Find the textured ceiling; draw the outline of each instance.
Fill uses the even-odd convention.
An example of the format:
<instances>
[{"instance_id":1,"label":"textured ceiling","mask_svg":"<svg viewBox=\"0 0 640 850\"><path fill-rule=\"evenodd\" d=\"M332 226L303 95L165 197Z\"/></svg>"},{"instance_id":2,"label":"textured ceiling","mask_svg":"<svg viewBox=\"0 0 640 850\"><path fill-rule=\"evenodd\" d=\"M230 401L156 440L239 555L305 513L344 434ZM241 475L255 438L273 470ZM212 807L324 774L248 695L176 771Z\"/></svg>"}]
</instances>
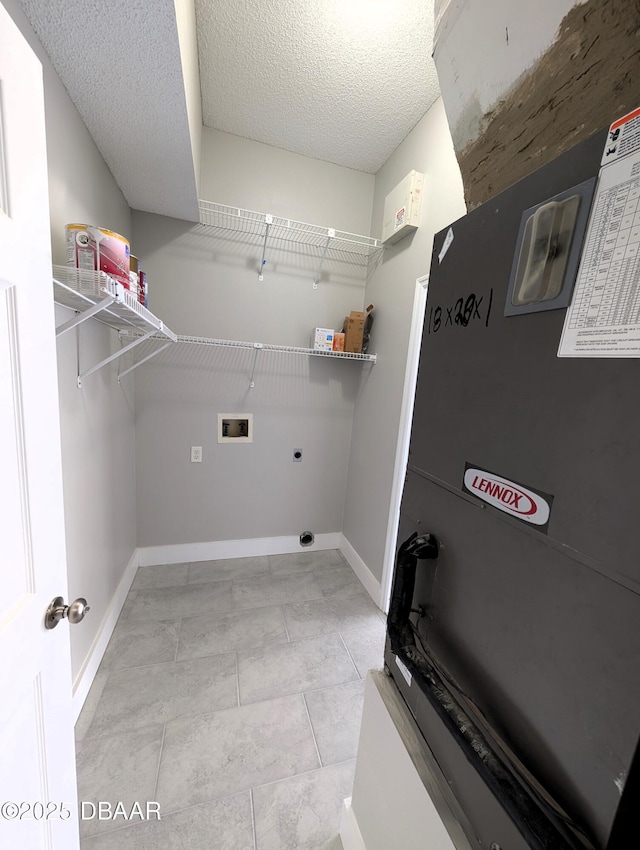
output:
<instances>
[{"instance_id":1,"label":"textured ceiling","mask_svg":"<svg viewBox=\"0 0 640 850\"><path fill-rule=\"evenodd\" d=\"M203 118L205 126L374 174L440 94L431 55L433 35L433 0L306 0L305 4L278 0L195 0ZM197 193L174 0L19 0L25 12L131 208L187 219L197 217Z\"/></svg>"},{"instance_id":2,"label":"textured ceiling","mask_svg":"<svg viewBox=\"0 0 640 850\"><path fill-rule=\"evenodd\" d=\"M20 0L23 9L102 155L132 208L188 219L197 219L197 197L174 0Z\"/></svg>"},{"instance_id":3,"label":"textured ceiling","mask_svg":"<svg viewBox=\"0 0 640 850\"><path fill-rule=\"evenodd\" d=\"M206 126L374 174L439 96L438 82L431 54L433 38L433 0L307 0L302 4L275 0L196 0L203 121Z\"/></svg>"}]
</instances>

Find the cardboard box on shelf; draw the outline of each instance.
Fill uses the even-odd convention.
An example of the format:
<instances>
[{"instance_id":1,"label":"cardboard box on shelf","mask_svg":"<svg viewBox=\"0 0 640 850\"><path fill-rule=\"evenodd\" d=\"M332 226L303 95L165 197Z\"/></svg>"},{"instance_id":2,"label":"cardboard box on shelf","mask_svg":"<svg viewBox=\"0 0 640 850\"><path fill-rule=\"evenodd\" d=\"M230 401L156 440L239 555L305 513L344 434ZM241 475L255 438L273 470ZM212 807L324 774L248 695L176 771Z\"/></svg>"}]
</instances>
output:
<instances>
[{"instance_id":1,"label":"cardboard box on shelf","mask_svg":"<svg viewBox=\"0 0 640 850\"><path fill-rule=\"evenodd\" d=\"M345 318L343 330L345 334L345 347L343 351L353 353L361 353L365 323L365 313L361 311L351 311L350 315Z\"/></svg>"},{"instance_id":2,"label":"cardboard box on shelf","mask_svg":"<svg viewBox=\"0 0 640 850\"><path fill-rule=\"evenodd\" d=\"M314 328L311 333L310 345L309 347L315 350L333 351L334 330L325 328Z\"/></svg>"}]
</instances>

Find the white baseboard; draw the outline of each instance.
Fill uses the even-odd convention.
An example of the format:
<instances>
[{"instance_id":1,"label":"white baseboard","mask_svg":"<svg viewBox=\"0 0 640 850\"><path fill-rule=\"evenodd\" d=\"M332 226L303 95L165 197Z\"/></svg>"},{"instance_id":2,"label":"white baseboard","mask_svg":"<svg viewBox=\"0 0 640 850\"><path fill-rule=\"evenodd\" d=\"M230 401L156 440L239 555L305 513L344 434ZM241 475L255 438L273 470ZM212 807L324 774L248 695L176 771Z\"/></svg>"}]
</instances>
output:
<instances>
[{"instance_id":1,"label":"white baseboard","mask_svg":"<svg viewBox=\"0 0 640 850\"><path fill-rule=\"evenodd\" d=\"M134 550L100 626L87 656L80 671L73 682L73 692L72 703L74 715L74 722L77 720L115 627L117 621L138 569L138 551Z\"/></svg>"},{"instance_id":2,"label":"white baseboard","mask_svg":"<svg viewBox=\"0 0 640 850\"><path fill-rule=\"evenodd\" d=\"M353 570L377 606L381 608L381 585L362 559L345 536L341 534L341 541L338 547Z\"/></svg>"},{"instance_id":3,"label":"white baseboard","mask_svg":"<svg viewBox=\"0 0 640 850\"><path fill-rule=\"evenodd\" d=\"M351 798L344 799L344 808L341 821L339 833L344 850L367 850L364 842L354 813L351 804Z\"/></svg>"},{"instance_id":4,"label":"white baseboard","mask_svg":"<svg viewBox=\"0 0 640 850\"><path fill-rule=\"evenodd\" d=\"M145 566L247 557L337 549L341 548L342 535L338 532L333 533L316 534L313 545L301 547L298 536L289 536L206 542L143 547L138 548L138 562L140 566Z\"/></svg>"}]
</instances>

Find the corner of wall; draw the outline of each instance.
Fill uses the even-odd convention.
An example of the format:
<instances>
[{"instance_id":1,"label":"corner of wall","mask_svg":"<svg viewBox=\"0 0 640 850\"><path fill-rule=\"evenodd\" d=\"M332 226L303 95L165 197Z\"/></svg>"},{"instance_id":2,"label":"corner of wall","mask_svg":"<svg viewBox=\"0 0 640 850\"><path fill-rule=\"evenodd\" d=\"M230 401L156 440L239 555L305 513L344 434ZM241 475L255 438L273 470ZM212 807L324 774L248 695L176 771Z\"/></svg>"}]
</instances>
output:
<instances>
[{"instance_id":1,"label":"corner of wall","mask_svg":"<svg viewBox=\"0 0 640 850\"><path fill-rule=\"evenodd\" d=\"M73 705L74 721L77 721L97 672L134 579L138 566L138 551L134 550L122 577L98 628L90 648L81 667L73 681Z\"/></svg>"},{"instance_id":2,"label":"corner of wall","mask_svg":"<svg viewBox=\"0 0 640 850\"><path fill-rule=\"evenodd\" d=\"M184 85L192 153L197 191L200 193L200 179L203 124L198 57L195 8L193 0L174 0L175 9Z\"/></svg>"},{"instance_id":3,"label":"corner of wall","mask_svg":"<svg viewBox=\"0 0 640 850\"><path fill-rule=\"evenodd\" d=\"M442 100L438 99L376 175L371 233L380 232L386 195L412 170L424 172L425 182L420 225L416 231L385 250L381 262L369 273L364 302L376 305L370 347L379 356L376 365L361 383L354 415L343 526L343 535L379 586L385 588L389 561L388 533L398 517L393 516L399 429L405 427L402 415L411 328L415 322L421 328L424 311L415 319L416 280L429 272L434 234L466 213L459 170ZM422 332L416 332L415 340L419 344ZM377 598L381 608L387 603Z\"/></svg>"},{"instance_id":4,"label":"corner of wall","mask_svg":"<svg viewBox=\"0 0 640 850\"><path fill-rule=\"evenodd\" d=\"M344 850L367 850L361 834L356 816L351 805L351 798L348 798L343 801L344 807L340 827L340 837Z\"/></svg>"},{"instance_id":5,"label":"corner of wall","mask_svg":"<svg viewBox=\"0 0 640 850\"><path fill-rule=\"evenodd\" d=\"M344 534L340 534L340 539L339 548L345 558L369 594L376 605L382 610L384 606L384 600L381 599L381 584L356 551Z\"/></svg>"}]
</instances>

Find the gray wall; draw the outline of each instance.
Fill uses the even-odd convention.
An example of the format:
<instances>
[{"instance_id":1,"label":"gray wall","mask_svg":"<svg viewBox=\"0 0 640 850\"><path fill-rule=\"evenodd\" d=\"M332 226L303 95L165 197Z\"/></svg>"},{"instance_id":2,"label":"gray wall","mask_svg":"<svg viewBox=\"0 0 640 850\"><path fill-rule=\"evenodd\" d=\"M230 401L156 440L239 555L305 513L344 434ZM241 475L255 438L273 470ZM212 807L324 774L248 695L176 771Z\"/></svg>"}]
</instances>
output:
<instances>
[{"instance_id":1,"label":"gray wall","mask_svg":"<svg viewBox=\"0 0 640 850\"><path fill-rule=\"evenodd\" d=\"M254 388L249 388L253 354L242 350L178 345L136 371L138 544L144 546L297 535L304 530L325 533L341 531L354 404L360 380L372 367L359 363L268 353L259 355ZM366 268L335 261L327 263L317 291L312 286L318 256L281 245L268 250L263 283L257 277L263 245L171 219L134 211L133 218L135 245L149 280L149 307L179 334L307 347L312 326L336 328L351 309L362 309ZM203 199L368 235L375 177L208 129L204 129L201 195ZM217 413L253 413L254 443L241 445L217 444ZM190 445L203 446L203 463L190 464ZM303 463L292 463L293 448L303 448Z\"/></svg>"},{"instance_id":2,"label":"gray wall","mask_svg":"<svg viewBox=\"0 0 640 850\"><path fill-rule=\"evenodd\" d=\"M201 175L201 199L236 206L320 225L368 235L375 177L371 175L207 128L203 128Z\"/></svg>"},{"instance_id":3,"label":"gray wall","mask_svg":"<svg viewBox=\"0 0 640 850\"><path fill-rule=\"evenodd\" d=\"M429 272L433 235L451 222L465 214L461 179L442 102L438 100L377 173L371 232L375 236L381 233L384 198L412 169L425 173L421 224L417 231L386 250L383 261L371 275L366 287L365 304L373 303L376 307L371 346L378 355L378 363L361 385L355 409L343 530L345 536L377 580L382 578L385 546L408 346L416 279Z\"/></svg>"},{"instance_id":4,"label":"gray wall","mask_svg":"<svg viewBox=\"0 0 640 850\"><path fill-rule=\"evenodd\" d=\"M70 332L58 341L58 364L69 597L87 596L93 610L84 622L70 631L74 680L81 671L104 616L136 544L134 440L134 427L131 385L119 387L111 370L88 377L82 390L76 387L78 344L82 366L110 354L117 338L114 332L91 320L77 332ZM130 237L130 210L16 0L3 0L3 4L12 16L43 64L53 260L57 263L64 263L64 226L70 222L88 222L112 229ZM60 323L70 317L67 309L56 307L56 321Z\"/></svg>"}]
</instances>

